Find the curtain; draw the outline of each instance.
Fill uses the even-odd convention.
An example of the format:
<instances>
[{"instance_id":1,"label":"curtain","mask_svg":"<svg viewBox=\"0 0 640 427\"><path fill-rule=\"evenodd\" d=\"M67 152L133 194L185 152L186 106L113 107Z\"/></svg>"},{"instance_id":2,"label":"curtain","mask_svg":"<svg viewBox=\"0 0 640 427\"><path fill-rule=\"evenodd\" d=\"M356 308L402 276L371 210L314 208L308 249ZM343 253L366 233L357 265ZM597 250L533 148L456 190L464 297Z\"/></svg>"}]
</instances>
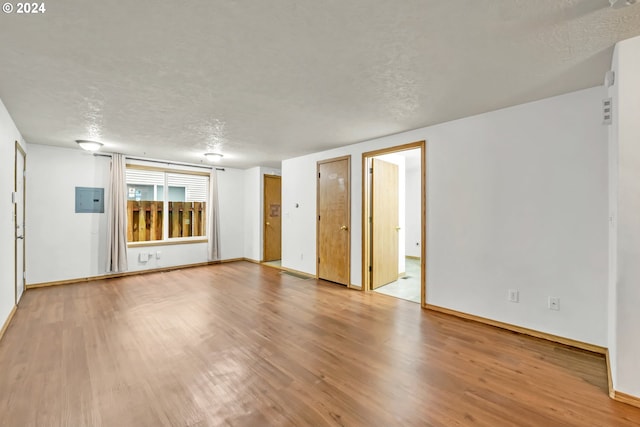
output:
<instances>
[{"instance_id":1,"label":"curtain","mask_svg":"<svg viewBox=\"0 0 640 427\"><path fill-rule=\"evenodd\" d=\"M109 197L107 225L107 259L106 272L122 272L128 270L127 255L127 197L126 172L126 160L124 155L120 154L113 154L111 162L109 185L108 193Z\"/></svg>"},{"instance_id":2,"label":"curtain","mask_svg":"<svg viewBox=\"0 0 640 427\"><path fill-rule=\"evenodd\" d=\"M216 261L220 260L220 231L218 191L217 178L217 172L214 166L210 172L207 217L208 252L208 257L209 261Z\"/></svg>"}]
</instances>

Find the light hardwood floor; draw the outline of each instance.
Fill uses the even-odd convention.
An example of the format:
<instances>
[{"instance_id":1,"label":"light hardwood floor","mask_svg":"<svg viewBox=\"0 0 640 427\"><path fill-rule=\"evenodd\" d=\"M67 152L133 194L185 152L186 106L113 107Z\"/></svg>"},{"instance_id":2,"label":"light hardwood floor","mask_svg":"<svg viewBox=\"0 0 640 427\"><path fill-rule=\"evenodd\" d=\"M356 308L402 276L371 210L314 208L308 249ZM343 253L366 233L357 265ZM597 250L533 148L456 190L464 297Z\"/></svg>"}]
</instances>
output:
<instances>
[{"instance_id":1,"label":"light hardwood floor","mask_svg":"<svg viewBox=\"0 0 640 427\"><path fill-rule=\"evenodd\" d=\"M640 426L640 409L608 399L605 361L601 356L422 309L410 302L374 293L363 293L316 280L303 280L254 263L241 262L78 284L28 290L0 346L0 425L9 426L331 426Z\"/></svg>"}]
</instances>

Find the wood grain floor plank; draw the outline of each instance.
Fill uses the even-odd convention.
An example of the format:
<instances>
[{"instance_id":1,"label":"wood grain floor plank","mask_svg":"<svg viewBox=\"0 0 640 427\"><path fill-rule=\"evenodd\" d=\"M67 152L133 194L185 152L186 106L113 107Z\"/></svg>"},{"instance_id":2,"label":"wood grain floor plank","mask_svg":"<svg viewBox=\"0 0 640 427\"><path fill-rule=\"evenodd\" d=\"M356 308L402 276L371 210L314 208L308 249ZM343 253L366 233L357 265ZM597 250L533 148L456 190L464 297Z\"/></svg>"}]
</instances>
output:
<instances>
[{"instance_id":1,"label":"wood grain floor plank","mask_svg":"<svg viewBox=\"0 0 640 427\"><path fill-rule=\"evenodd\" d=\"M607 394L606 364L602 356L446 315L422 310L413 303L374 293L362 293L321 281L300 279L254 263L240 262L31 290L26 293L0 345L0 425L13 427L44 426L391 426L640 426L640 409L610 400Z\"/></svg>"}]
</instances>

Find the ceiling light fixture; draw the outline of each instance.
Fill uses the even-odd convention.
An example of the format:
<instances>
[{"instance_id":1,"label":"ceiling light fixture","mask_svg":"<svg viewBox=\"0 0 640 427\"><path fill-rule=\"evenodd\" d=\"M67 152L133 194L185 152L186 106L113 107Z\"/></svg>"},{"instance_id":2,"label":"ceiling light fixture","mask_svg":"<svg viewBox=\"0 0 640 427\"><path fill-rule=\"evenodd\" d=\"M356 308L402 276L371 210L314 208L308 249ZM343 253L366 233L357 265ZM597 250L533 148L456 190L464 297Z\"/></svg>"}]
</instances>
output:
<instances>
[{"instance_id":1,"label":"ceiling light fixture","mask_svg":"<svg viewBox=\"0 0 640 427\"><path fill-rule=\"evenodd\" d=\"M94 141L84 140L76 140L76 143L83 149L87 151L94 152L99 150L103 145L102 143Z\"/></svg>"},{"instance_id":2,"label":"ceiling light fixture","mask_svg":"<svg viewBox=\"0 0 640 427\"><path fill-rule=\"evenodd\" d=\"M206 153L204 154L208 161L213 162L217 162L221 160L223 156L222 154L218 153Z\"/></svg>"},{"instance_id":3,"label":"ceiling light fixture","mask_svg":"<svg viewBox=\"0 0 640 427\"><path fill-rule=\"evenodd\" d=\"M630 6L638 2L636 1L638 0L609 0L610 6L612 8L619 9L617 8L622 8L628 6Z\"/></svg>"}]
</instances>

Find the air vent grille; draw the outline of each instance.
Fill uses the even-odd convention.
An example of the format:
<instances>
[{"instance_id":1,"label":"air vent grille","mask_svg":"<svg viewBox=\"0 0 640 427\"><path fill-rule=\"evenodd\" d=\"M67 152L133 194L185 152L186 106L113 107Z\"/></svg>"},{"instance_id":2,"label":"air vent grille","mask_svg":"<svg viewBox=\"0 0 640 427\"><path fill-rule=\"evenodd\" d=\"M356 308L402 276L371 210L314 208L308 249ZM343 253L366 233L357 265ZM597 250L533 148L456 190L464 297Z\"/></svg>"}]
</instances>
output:
<instances>
[{"instance_id":1,"label":"air vent grille","mask_svg":"<svg viewBox=\"0 0 640 427\"><path fill-rule=\"evenodd\" d=\"M603 118L603 124L606 125L610 125L612 122L612 98L608 98L603 100L602 108Z\"/></svg>"}]
</instances>

